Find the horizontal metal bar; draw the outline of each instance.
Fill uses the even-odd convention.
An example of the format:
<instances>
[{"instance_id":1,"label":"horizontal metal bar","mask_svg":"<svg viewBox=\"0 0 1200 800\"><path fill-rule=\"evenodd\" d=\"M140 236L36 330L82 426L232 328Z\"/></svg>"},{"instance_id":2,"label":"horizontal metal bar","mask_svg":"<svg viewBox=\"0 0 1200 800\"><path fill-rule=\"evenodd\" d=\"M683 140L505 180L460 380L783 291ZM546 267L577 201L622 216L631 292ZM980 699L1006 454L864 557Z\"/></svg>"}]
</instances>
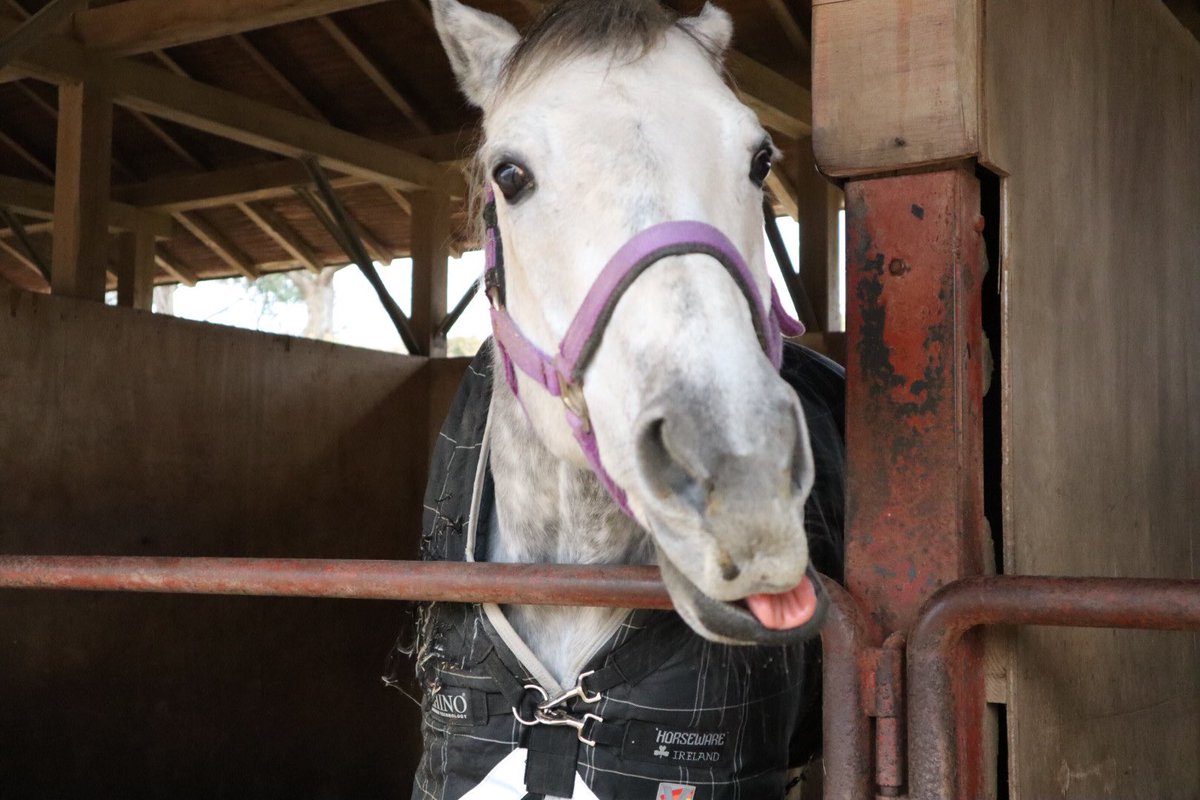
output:
<instances>
[{"instance_id":1,"label":"horizontal metal bar","mask_svg":"<svg viewBox=\"0 0 1200 800\"><path fill-rule=\"evenodd\" d=\"M484 602L504 604L539 604L659 609L673 608L657 567L351 560L41 556L0 556L0 588L145 592L433 601Z\"/></svg>"},{"instance_id":2,"label":"horizontal metal bar","mask_svg":"<svg viewBox=\"0 0 1200 800\"><path fill-rule=\"evenodd\" d=\"M1200 630L1200 580L996 576L955 581L934 594L923 608L909 636L907 658L910 797L914 800L936 800L954 796L957 762L954 698L951 689L951 659L963 634L974 627L989 625L1022 625L1167 630Z\"/></svg>"}]
</instances>

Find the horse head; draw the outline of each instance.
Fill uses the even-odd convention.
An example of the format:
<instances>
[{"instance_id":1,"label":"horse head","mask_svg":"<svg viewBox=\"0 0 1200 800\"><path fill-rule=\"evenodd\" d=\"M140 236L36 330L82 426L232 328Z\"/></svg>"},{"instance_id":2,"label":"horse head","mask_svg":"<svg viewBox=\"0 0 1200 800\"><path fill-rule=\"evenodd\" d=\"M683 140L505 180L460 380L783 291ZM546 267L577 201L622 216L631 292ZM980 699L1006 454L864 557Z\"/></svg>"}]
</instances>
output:
<instances>
[{"instance_id":1,"label":"horse head","mask_svg":"<svg viewBox=\"0 0 1200 800\"><path fill-rule=\"evenodd\" d=\"M596 314L588 358L576 381L560 375L538 380L516 369L514 387L539 439L561 460L597 470L621 503L652 536L666 585L679 612L697 632L713 640L734 643L781 643L811 634L819 623L821 590L810 568L803 516L815 474L804 416L793 390L780 377L763 330L772 295L762 248L762 185L776 152L765 129L725 82L721 60L733 33L728 14L708 4L697 17L678 18L655 2L571 0L557 4L524 40L505 20L449 0L433 0L436 25L463 92L483 113L484 138L477 160L495 197L495 217L505 253L503 288L491 295L521 337L543 353L556 353L614 255L640 234L662 223L688 221L716 228L743 263L737 271L711 252L681 247L657 256ZM598 455L581 444L579 425L584 424Z\"/></svg>"}]
</instances>

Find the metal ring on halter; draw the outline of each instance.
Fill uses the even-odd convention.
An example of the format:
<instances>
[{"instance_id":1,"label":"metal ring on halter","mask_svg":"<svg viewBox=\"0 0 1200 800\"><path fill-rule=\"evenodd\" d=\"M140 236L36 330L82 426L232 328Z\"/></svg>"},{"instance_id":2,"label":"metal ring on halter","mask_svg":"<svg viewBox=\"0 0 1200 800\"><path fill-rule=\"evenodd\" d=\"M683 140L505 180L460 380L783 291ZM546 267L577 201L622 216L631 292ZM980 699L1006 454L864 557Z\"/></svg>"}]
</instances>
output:
<instances>
[{"instance_id":1,"label":"metal ring on halter","mask_svg":"<svg viewBox=\"0 0 1200 800\"><path fill-rule=\"evenodd\" d=\"M524 726L531 726L539 724L541 721L538 717L538 713L541 710L539 705L535 710L534 718L531 720L527 720L521 717L517 707L513 705L512 710L515 719ZM549 699L548 693L540 685L534 684L528 684L523 687L526 691L535 691L541 695L543 703Z\"/></svg>"}]
</instances>

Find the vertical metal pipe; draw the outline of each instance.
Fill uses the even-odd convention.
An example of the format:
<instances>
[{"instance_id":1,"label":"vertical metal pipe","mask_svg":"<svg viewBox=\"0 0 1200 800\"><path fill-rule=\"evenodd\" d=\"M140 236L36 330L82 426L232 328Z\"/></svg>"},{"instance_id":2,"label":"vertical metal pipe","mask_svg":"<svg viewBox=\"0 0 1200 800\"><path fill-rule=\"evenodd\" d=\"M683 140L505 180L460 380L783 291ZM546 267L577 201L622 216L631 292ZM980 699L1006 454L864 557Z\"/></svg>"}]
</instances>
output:
<instances>
[{"instance_id":1,"label":"vertical metal pipe","mask_svg":"<svg viewBox=\"0 0 1200 800\"><path fill-rule=\"evenodd\" d=\"M1200 630L1200 581L1143 579L1000 576L987 578L969 578L944 587L927 602L909 636L907 653L909 778L911 800L943 800L958 796L957 768L963 758L956 733L959 715L956 705L973 701L956 690L954 669L960 655L959 644L964 634L978 625L1034 625L1171 630Z\"/></svg>"},{"instance_id":2,"label":"vertical metal pipe","mask_svg":"<svg viewBox=\"0 0 1200 800\"><path fill-rule=\"evenodd\" d=\"M862 681L863 657L871 643L864 619L855 600L839 585L830 579L823 582L830 599L829 611L822 632L823 670L823 730L824 800L869 800L872 796L872 749L870 720L867 715Z\"/></svg>"}]
</instances>

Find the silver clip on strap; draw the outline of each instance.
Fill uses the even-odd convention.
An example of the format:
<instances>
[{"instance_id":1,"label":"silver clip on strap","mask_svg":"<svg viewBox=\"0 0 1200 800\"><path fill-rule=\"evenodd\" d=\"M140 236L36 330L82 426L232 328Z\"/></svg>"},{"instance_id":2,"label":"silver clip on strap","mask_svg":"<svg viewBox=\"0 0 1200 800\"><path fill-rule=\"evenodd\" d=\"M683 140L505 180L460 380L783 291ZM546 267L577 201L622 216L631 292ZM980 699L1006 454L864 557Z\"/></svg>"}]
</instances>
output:
<instances>
[{"instance_id":1,"label":"silver clip on strap","mask_svg":"<svg viewBox=\"0 0 1200 800\"><path fill-rule=\"evenodd\" d=\"M583 703L594 705L603 698L600 692L589 694L583 684L584 680L596 672L592 670L580 674L574 687L568 690L552 700L548 699L540 705L539 709L545 711L563 704L575 698L579 698Z\"/></svg>"},{"instance_id":2,"label":"silver clip on strap","mask_svg":"<svg viewBox=\"0 0 1200 800\"><path fill-rule=\"evenodd\" d=\"M589 722L603 723L603 718L593 713L587 712L580 718L570 716L566 710L557 707L576 697L588 704L596 704L602 697L600 693L589 694L583 685L583 680L594 672L590 671L581 674L575 687L550 700L546 691L539 684L525 684L524 689L540 694L544 702L537 706L532 720L523 718L516 707L512 708L514 716L518 722L525 726L541 725L556 726L568 726L575 729L579 741L594 748L596 740L589 738L584 734Z\"/></svg>"}]
</instances>

